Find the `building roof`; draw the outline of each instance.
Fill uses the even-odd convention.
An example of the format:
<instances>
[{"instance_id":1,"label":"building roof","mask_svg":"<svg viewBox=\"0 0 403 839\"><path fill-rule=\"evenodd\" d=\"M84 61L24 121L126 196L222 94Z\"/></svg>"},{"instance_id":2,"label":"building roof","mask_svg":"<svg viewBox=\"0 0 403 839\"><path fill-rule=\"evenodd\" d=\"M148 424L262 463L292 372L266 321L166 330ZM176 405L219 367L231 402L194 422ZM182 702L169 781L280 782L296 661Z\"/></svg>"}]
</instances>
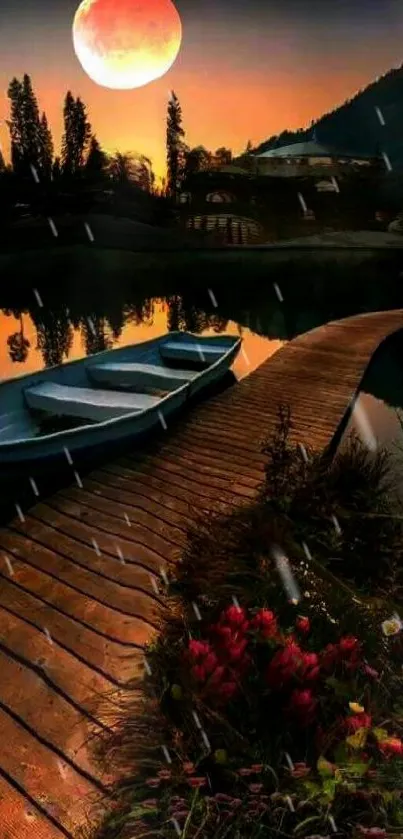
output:
<instances>
[{"instance_id":1,"label":"building roof","mask_svg":"<svg viewBox=\"0 0 403 839\"><path fill-rule=\"evenodd\" d=\"M349 152L320 144L312 140L271 149L265 152L255 155L255 157L262 158L268 158L311 157L331 157L361 159L371 159L373 155L359 153Z\"/></svg>"}]
</instances>

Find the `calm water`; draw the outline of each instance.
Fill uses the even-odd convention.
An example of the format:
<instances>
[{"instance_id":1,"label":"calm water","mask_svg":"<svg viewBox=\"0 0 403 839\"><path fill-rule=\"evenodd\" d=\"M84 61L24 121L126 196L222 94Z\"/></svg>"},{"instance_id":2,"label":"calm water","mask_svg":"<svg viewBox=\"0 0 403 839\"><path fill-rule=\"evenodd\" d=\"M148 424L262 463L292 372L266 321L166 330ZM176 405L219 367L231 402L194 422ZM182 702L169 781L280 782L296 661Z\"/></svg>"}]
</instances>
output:
<instances>
[{"instance_id":1,"label":"calm water","mask_svg":"<svg viewBox=\"0 0 403 839\"><path fill-rule=\"evenodd\" d=\"M403 433L402 429L403 417L403 336L397 335L388 340L376 355L363 380L357 403L357 408L347 429L344 440L347 440L352 430L356 433L366 447L371 451L385 449L390 453L394 476L401 501L403 501Z\"/></svg>"},{"instance_id":2,"label":"calm water","mask_svg":"<svg viewBox=\"0 0 403 839\"><path fill-rule=\"evenodd\" d=\"M401 306L401 280L392 273L380 282L376 274L368 274L369 269L355 270L353 283L344 268L332 275L332 267L309 272L303 265L274 276L270 268L256 277L250 265L239 260L234 267L234 275L218 266L206 269L201 279L196 280L189 265L189 279L176 279L174 270L162 271L157 257L152 257L149 266L139 263L139 254L125 254L124 271L120 252L93 250L89 263L86 256L62 254L39 258L35 253L31 256L32 269L10 257L0 290L0 378L6 379L114 347L135 343L173 330L184 329L200 334L228 333L242 335L244 353L239 355L234 372L239 379L250 372L292 338L328 321L363 312ZM277 299L279 286L282 300Z\"/></svg>"},{"instance_id":3,"label":"calm water","mask_svg":"<svg viewBox=\"0 0 403 839\"><path fill-rule=\"evenodd\" d=\"M139 316L130 311L122 313L124 322L115 329L107 317L84 316L79 323L71 319L66 311L47 326L28 312L18 313L0 310L0 377L5 379L40 370L51 365L76 359L107 348L114 348L144 341L164 334L172 328L172 302L163 299L153 298L147 302L146 310ZM233 368L237 379L241 379L282 346L283 340L271 340L236 322L211 316L195 330L202 335L211 335L224 332L233 335L243 335L243 350L239 355Z\"/></svg>"}]
</instances>

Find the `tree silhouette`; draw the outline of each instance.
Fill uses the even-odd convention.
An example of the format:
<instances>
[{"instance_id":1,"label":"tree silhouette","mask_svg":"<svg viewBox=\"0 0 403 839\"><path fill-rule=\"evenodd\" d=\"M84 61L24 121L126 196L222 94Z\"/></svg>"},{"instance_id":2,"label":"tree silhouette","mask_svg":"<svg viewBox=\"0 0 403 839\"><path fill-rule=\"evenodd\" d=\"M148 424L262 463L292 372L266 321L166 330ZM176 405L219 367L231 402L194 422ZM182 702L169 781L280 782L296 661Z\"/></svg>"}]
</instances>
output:
<instances>
[{"instance_id":1,"label":"tree silhouette","mask_svg":"<svg viewBox=\"0 0 403 839\"><path fill-rule=\"evenodd\" d=\"M22 363L27 359L30 346L30 341L24 337L22 313L19 317L20 321L20 330L10 335L7 340L8 351L11 361L18 363Z\"/></svg>"},{"instance_id":2,"label":"tree silhouette","mask_svg":"<svg viewBox=\"0 0 403 839\"><path fill-rule=\"evenodd\" d=\"M66 176L71 177L77 176L82 171L88 146L91 136L91 126L87 117L86 107L80 98L75 99L70 91L68 91L65 98L63 111L64 123L64 131L62 141L62 154L61 159L63 172Z\"/></svg>"},{"instance_id":3,"label":"tree silhouette","mask_svg":"<svg viewBox=\"0 0 403 839\"><path fill-rule=\"evenodd\" d=\"M52 168L52 179L55 181L59 180L59 179L61 175L61 160L59 156L57 156L54 161Z\"/></svg>"},{"instance_id":4,"label":"tree silhouette","mask_svg":"<svg viewBox=\"0 0 403 839\"><path fill-rule=\"evenodd\" d=\"M213 158L212 154L202 146L198 146L191 149L185 149L184 154L184 178L185 180L197 172L209 170L212 166Z\"/></svg>"},{"instance_id":5,"label":"tree silhouette","mask_svg":"<svg viewBox=\"0 0 403 839\"><path fill-rule=\"evenodd\" d=\"M23 166L24 158L24 125L23 102L23 89L22 84L15 76L11 81L8 88L8 97L10 101L10 118L7 122L10 134L11 152L11 160L13 169L15 173L19 174Z\"/></svg>"},{"instance_id":6,"label":"tree silhouette","mask_svg":"<svg viewBox=\"0 0 403 839\"><path fill-rule=\"evenodd\" d=\"M152 192L155 179L150 159L142 155L139 155L133 152L117 152L109 158L108 171L112 181L116 186L125 187L135 184L145 191Z\"/></svg>"},{"instance_id":7,"label":"tree silhouette","mask_svg":"<svg viewBox=\"0 0 403 839\"><path fill-rule=\"evenodd\" d=\"M54 148L52 136L45 113L43 112L41 117L39 131L39 139L40 149L39 158L40 168L43 175L47 179L51 179L52 172Z\"/></svg>"},{"instance_id":8,"label":"tree silhouette","mask_svg":"<svg viewBox=\"0 0 403 839\"><path fill-rule=\"evenodd\" d=\"M215 151L214 156L215 162L217 166L225 166L231 164L232 160L232 151L224 147L220 147Z\"/></svg>"},{"instance_id":9,"label":"tree silhouette","mask_svg":"<svg viewBox=\"0 0 403 839\"><path fill-rule=\"evenodd\" d=\"M85 165L85 173L88 178L93 181L103 180L106 174L108 165L108 158L106 154L102 149L96 136L94 134L91 136L88 154Z\"/></svg>"},{"instance_id":10,"label":"tree silhouette","mask_svg":"<svg viewBox=\"0 0 403 839\"><path fill-rule=\"evenodd\" d=\"M167 194L175 200L177 197L183 175L184 163L184 143L183 139L185 134L182 124L182 110L178 99L174 91L172 91L168 104L166 134L167 166Z\"/></svg>"},{"instance_id":11,"label":"tree silhouette","mask_svg":"<svg viewBox=\"0 0 403 839\"><path fill-rule=\"evenodd\" d=\"M33 90L31 78L28 74L24 74L22 82L15 78L9 83L8 96L10 100L10 118L7 122L10 131L11 149L11 157L13 169L16 174L23 175L29 174L29 167L33 166L40 170L41 160L41 124L37 100Z\"/></svg>"}]
</instances>

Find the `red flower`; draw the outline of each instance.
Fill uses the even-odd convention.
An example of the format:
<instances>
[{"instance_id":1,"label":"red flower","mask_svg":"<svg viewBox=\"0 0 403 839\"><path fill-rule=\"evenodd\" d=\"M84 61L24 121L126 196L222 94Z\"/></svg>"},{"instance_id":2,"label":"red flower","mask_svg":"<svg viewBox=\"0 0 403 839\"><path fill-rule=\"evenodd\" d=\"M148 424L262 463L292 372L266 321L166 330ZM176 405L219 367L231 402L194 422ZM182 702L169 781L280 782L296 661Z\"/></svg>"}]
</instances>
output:
<instances>
[{"instance_id":1,"label":"red flower","mask_svg":"<svg viewBox=\"0 0 403 839\"><path fill-rule=\"evenodd\" d=\"M247 618L246 611L244 608L232 605L221 613L219 624L229 625L233 629L239 631L246 631L249 625Z\"/></svg>"},{"instance_id":2,"label":"red flower","mask_svg":"<svg viewBox=\"0 0 403 839\"><path fill-rule=\"evenodd\" d=\"M314 719L317 706L317 702L310 689L294 689L291 695L290 701L287 708L288 713L295 717L298 722L302 725L309 725Z\"/></svg>"},{"instance_id":3,"label":"red flower","mask_svg":"<svg viewBox=\"0 0 403 839\"><path fill-rule=\"evenodd\" d=\"M210 643L196 640L189 640L187 653L189 658L194 661L198 661L202 658L205 658L211 651Z\"/></svg>"},{"instance_id":4,"label":"red flower","mask_svg":"<svg viewBox=\"0 0 403 839\"><path fill-rule=\"evenodd\" d=\"M238 691L238 684L234 681L227 681L220 684L216 691L215 696L219 699L223 701L227 701L233 698Z\"/></svg>"},{"instance_id":5,"label":"red flower","mask_svg":"<svg viewBox=\"0 0 403 839\"><path fill-rule=\"evenodd\" d=\"M321 659L321 664L324 670L328 672L332 671L339 659L339 651L338 647L334 644L329 644L322 652L320 657Z\"/></svg>"},{"instance_id":6,"label":"red flower","mask_svg":"<svg viewBox=\"0 0 403 839\"><path fill-rule=\"evenodd\" d=\"M203 662L204 669L208 675L214 672L219 664L217 656L214 651L210 651L206 656Z\"/></svg>"},{"instance_id":7,"label":"red flower","mask_svg":"<svg viewBox=\"0 0 403 839\"><path fill-rule=\"evenodd\" d=\"M195 767L193 762L189 761L185 761L183 764L183 769L186 774L190 774L194 771Z\"/></svg>"},{"instance_id":8,"label":"red flower","mask_svg":"<svg viewBox=\"0 0 403 839\"><path fill-rule=\"evenodd\" d=\"M228 657L231 662L237 662L242 659L246 649L248 641L244 639L240 641L234 641L228 645L226 650Z\"/></svg>"},{"instance_id":9,"label":"red flower","mask_svg":"<svg viewBox=\"0 0 403 839\"><path fill-rule=\"evenodd\" d=\"M301 666L303 658L303 654L300 648L293 639L289 639L284 648L277 651L271 661L266 672L266 680L269 686L276 688L281 688L292 680L297 673Z\"/></svg>"},{"instance_id":10,"label":"red flower","mask_svg":"<svg viewBox=\"0 0 403 839\"><path fill-rule=\"evenodd\" d=\"M357 825L359 832L364 836L369 837L373 839L383 839L387 836L386 830L379 827L374 827L368 828L361 825Z\"/></svg>"},{"instance_id":11,"label":"red flower","mask_svg":"<svg viewBox=\"0 0 403 839\"><path fill-rule=\"evenodd\" d=\"M353 636L346 636L341 639L338 645L340 658L348 669L355 669L358 665L362 646L358 639Z\"/></svg>"},{"instance_id":12,"label":"red flower","mask_svg":"<svg viewBox=\"0 0 403 839\"><path fill-rule=\"evenodd\" d=\"M263 787L263 783L252 783L248 785L248 787L249 791L253 794L258 794L262 791Z\"/></svg>"},{"instance_id":13,"label":"red flower","mask_svg":"<svg viewBox=\"0 0 403 839\"><path fill-rule=\"evenodd\" d=\"M302 676L305 681L314 681L318 678L320 674L319 659L318 655L314 653L304 653L302 657L301 666L302 672Z\"/></svg>"},{"instance_id":14,"label":"red flower","mask_svg":"<svg viewBox=\"0 0 403 839\"><path fill-rule=\"evenodd\" d=\"M304 616L298 616L296 620L296 627L299 632L304 635L307 635L310 631L310 621L308 617Z\"/></svg>"},{"instance_id":15,"label":"red flower","mask_svg":"<svg viewBox=\"0 0 403 839\"><path fill-rule=\"evenodd\" d=\"M203 664L198 664L191 667L191 672L193 679L197 682L201 683L205 682L207 676L206 671Z\"/></svg>"},{"instance_id":16,"label":"red flower","mask_svg":"<svg viewBox=\"0 0 403 839\"><path fill-rule=\"evenodd\" d=\"M386 758L393 755L402 756L403 754L403 743L399 738L395 737L391 737L384 741L379 744L379 748Z\"/></svg>"},{"instance_id":17,"label":"red flower","mask_svg":"<svg viewBox=\"0 0 403 839\"><path fill-rule=\"evenodd\" d=\"M371 728L372 724L372 719L370 715L366 713L362 713L362 714L351 716L347 718L345 722L348 733L353 733L362 728Z\"/></svg>"},{"instance_id":18,"label":"red flower","mask_svg":"<svg viewBox=\"0 0 403 839\"><path fill-rule=\"evenodd\" d=\"M220 664L211 675L208 682L209 690L221 684L224 678L226 668Z\"/></svg>"},{"instance_id":19,"label":"red flower","mask_svg":"<svg viewBox=\"0 0 403 839\"><path fill-rule=\"evenodd\" d=\"M293 769L291 771L292 776L297 779L303 778L307 776L311 771L305 762L300 762L295 764Z\"/></svg>"},{"instance_id":20,"label":"red flower","mask_svg":"<svg viewBox=\"0 0 403 839\"><path fill-rule=\"evenodd\" d=\"M344 636L339 642L339 648L342 655L347 657L351 655L356 652L360 651L361 645L357 638L353 636Z\"/></svg>"},{"instance_id":21,"label":"red flower","mask_svg":"<svg viewBox=\"0 0 403 839\"><path fill-rule=\"evenodd\" d=\"M251 621L250 627L254 630L260 633L260 634L264 639L273 638L277 635L278 629L276 617L272 611L265 609L260 609Z\"/></svg>"},{"instance_id":22,"label":"red flower","mask_svg":"<svg viewBox=\"0 0 403 839\"><path fill-rule=\"evenodd\" d=\"M191 777L187 779L189 784L192 788L199 788L205 786L207 780L203 777Z\"/></svg>"}]
</instances>

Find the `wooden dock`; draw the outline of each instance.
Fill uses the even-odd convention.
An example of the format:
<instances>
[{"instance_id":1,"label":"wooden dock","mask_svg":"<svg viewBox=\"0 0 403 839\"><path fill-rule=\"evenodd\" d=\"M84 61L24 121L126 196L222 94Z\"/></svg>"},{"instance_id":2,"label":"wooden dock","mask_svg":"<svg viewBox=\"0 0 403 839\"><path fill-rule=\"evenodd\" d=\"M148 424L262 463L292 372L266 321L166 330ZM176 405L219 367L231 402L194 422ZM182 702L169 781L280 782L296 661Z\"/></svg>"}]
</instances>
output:
<instances>
[{"instance_id":1,"label":"wooden dock","mask_svg":"<svg viewBox=\"0 0 403 839\"><path fill-rule=\"evenodd\" d=\"M82 478L82 489L75 484L34 506L22 522L18 517L0 531L0 735L0 830L2 839L55 839L76 837L96 796L107 780L93 757L89 740L108 725L101 696L124 683L143 667L141 647L151 636L162 604L152 582L162 569L175 564L185 543L187 526L203 511L239 505L254 497L264 472L260 441L275 427L278 403L290 403L298 441L321 450L331 439L374 351L385 336L403 327L403 310L366 315L328 324L292 341L241 383L195 410L141 453L130 453Z\"/></svg>"}]
</instances>

